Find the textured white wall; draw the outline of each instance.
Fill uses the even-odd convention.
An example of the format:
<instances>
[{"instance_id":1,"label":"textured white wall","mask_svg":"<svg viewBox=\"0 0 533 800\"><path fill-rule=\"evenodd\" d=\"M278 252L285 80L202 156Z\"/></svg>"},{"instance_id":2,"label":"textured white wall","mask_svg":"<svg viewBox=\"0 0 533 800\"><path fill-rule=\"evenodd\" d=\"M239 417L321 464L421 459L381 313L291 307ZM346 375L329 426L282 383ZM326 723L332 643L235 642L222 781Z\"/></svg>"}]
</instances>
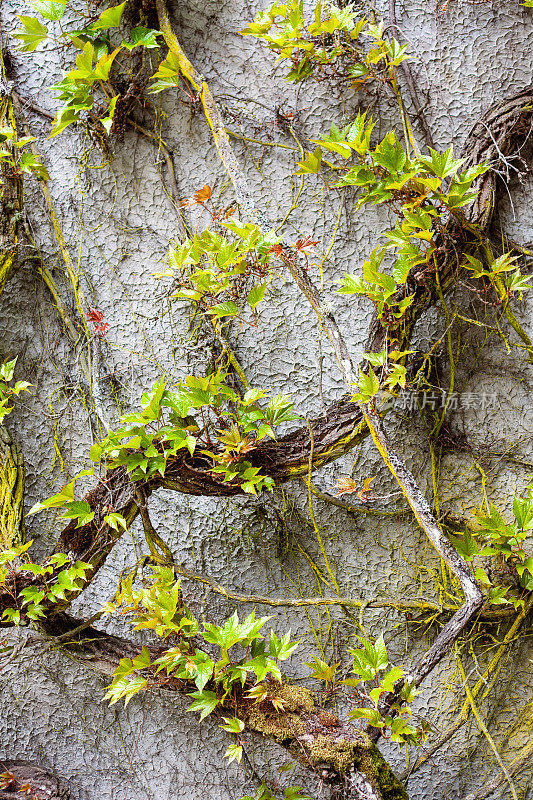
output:
<instances>
[{"instance_id":1,"label":"textured white wall","mask_svg":"<svg viewBox=\"0 0 533 800\"><path fill-rule=\"evenodd\" d=\"M151 276L164 261L169 241L177 236L176 215L163 189L153 147L130 130L108 160L90 141L71 131L47 141L50 123L29 112L29 126L51 176L50 187L73 259L80 259L87 303L101 309L110 326L104 346L105 372L114 372L124 386L120 398L126 408L164 371L173 379L204 368L210 341L188 345L188 311L168 303L163 287ZM0 757L36 759L71 779L75 798L233 800L244 793L240 767L222 763L226 737L209 719L201 727L182 699L157 693L133 700L126 710L101 702L103 681L61 655L28 647L1 672ZM418 58L413 67L421 92L430 95L426 113L438 147L461 146L471 124L484 109L531 81L532 13L513 0L479 3L451 0L446 13L439 13L433 0L398 0L398 22ZM274 596L288 595L298 569L304 592L313 596L318 590L304 560L295 554L297 543L320 559L314 530L306 521L306 495L299 483L271 497L227 500L192 498L163 491L154 499L152 517L179 560L239 590L271 589ZM0 358L19 354L18 371L37 385L35 396L24 398L8 421L27 458L27 504L43 498L85 463L94 432L73 388L80 374L46 290L26 263L10 282L0 303ZM241 117L232 129L292 146L295 142L273 124L278 106L295 113L295 128L301 138L313 137L349 116L364 99L327 85L294 87L284 82L272 56L256 41L236 33L262 5L257 2L194 0L173 6L175 30L196 67L205 75L217 97ZM320 413L319 373L326 404L342 392L342 382L328 346L317 329L315 318L287 275L280 275L258 328L234 329L231 341L253 385L291 393L303 415ZM416 565L439 568L431 549L411 523L352 516L316 500L315 509L343 594L366 599L396 596L434 598L431 580ZM467 364L458 377L459 391L499 392L500 408L453 415L452 428L465 431L473 445L487 444L502 453L515 442L514 463L504 460L491 472L489 490L495 498L522 488L531 470L531 381L517 355L491 340L473 370ZM166 115L162 134L174 152L179 189L184 198L208 182L227 204L232 196L200 110L169 91L158 98ZM354 272L387 222L384 213L371 208L354 216L349 191L336 244L325 266L326 289L355 358L361 354L371 313L369 303L340 299L332 284L347 269ZM464 731L408 784L413 800L461 799L495 769L475 724ZM300 179L291 177L297 159L291 150L233 142L257 199L277 223L284 218ZM327 250L341 199L311 179L291 220L293 234L310 234ZM15 59L17 89L40 105L55 111L47 86L59 78L64 56L48 48ZM142 545L137 527L118 544L97 579L76 603L75 613L90 615L111 595L118 571L134 562ZM479 503L479 476L467 451L445 459L442 493L450 508L467 509ZM369 441L356 452L319 471L315 483L330 491L340 475L379 476L374 484L382 495L395 488ZM492 720L503 724L529 697L528 661L532 654L524 643L505 667L514 680L495 691ZM446 708L462 696L451 658L425 685L419 708L442 727ZM418 419L390 416L387 424L422 484L429 487L428 452ZM369 633L386 632L401 662L427 646L397 614L366 611L364 619ZM28 182L27 211L35 236L61 287L61 264L38 185ZM530 213L531 181L513 187L513 203L502 203L502 227L518 241L533 241ZM318 652L305 615L277 612L271 624L303 635L301 655ZM251 750L259 774L272 778L286 756L275 746L252 741ZM58 530L52 515L39 515L30 523L39 553L47 551ZM191 608L212 618L231 610L190 586ZM445 329L438 313L431 313L416 331L418 346L428 345ZM14 28L14 14L28 12L21 0L13 0L2 9L4 30ZM355 628L336 610L330 615L342 643ZM290 501L303 516L289 515L289 531L281 530L278 511ZM114 422L118 415L103 383L102 392L105 411ZM382 132L395 123L392 109L382 105ZM327 641L328 617L320 616L318 636ZM531 305L518 311L524 325L531 328ZM289 662L290 674L304 676L307 668ZM402 769L402 756L392 747L386 753ZM375 4L386 13L384 0Z\"/></svg>"}]
</instances>

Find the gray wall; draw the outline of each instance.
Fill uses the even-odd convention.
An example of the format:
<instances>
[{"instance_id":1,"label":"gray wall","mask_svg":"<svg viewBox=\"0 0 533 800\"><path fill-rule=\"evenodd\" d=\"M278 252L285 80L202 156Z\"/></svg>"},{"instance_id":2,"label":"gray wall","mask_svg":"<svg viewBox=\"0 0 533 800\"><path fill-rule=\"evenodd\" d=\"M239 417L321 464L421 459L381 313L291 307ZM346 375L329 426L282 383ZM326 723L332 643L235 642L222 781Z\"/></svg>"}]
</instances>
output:
<instances>
[{"instance_id":1,"label":"gray wall","mask_svg":"<svg viewBox=\"0 0 533 800\"><path fill-rule=\"evenodd\" d=\"M110 327L103 345L103 374L114 373L121 384L120 401L127 410L162 371L175 380L192 371L201 372L209 356L209 337L190 347L188 310L167 301L165 287L151 276L163 265L169 241L177 236L176 216L159 176L159 155L146 140L130 130L108 158L83 135L71 131L48 141L50 123L30 111L27 121L51 176L50 187L73 259L79 261L87 304L101 309ZM29 644L1 670L0 757L36 759L71 779L75 798L233 800L244 794L242 769L222 762L227 736L208 720L200 726L182 699L156 692L134 699L126 710L102 702L104 680L61 655ZM485 108L531 81L532 14L513 0L480 3L452 0L444 13L430 0L398 0L398 18L417 58L412 65L421 90L429 95L426 113L438 147L460 147L471 124ZM315 532L309 523L305 487L297 481L272 496L231 500L192 498L163 491L154 499L152 517L180 561L238 590L317 595L318 588L299 546L321 563ZM10 282L1 301L0 359L19 354L18 372L37 386L33 397L25 396L9 420L10 430L25 449L28 508L86 464L86 454L95 434L75 389L80 373L46 290L26 263ZM294 112L299 137L314 137L351 115L364 98L328 85L289 86L261 43L237 33L262 5L257 2L193 0L175 5L174 26L185 49L221 101L238 116L230 127L250 137L291 145L295 142L274 125L276 107ZM314 415L327 403L342 393L342 379L313 315L286 274L279 275L257 328L235 327L230 337L252 385L292 393L301 414ZM486 463L489 496L503 503L513 491L523 489L531 472L531 388L520 352L490 339L472 368L477 335L465 331L468 348L457 380L459 392L498 393L497 407L459 411L452 416L451 429L464 432L471 447L507 454ZM410 522L349 515L317 500L314 510L343 594L365 599L396 597L436 599L432 575L440 567L423 535ZM174 152L180 193L183 198L209 182L224 205L232 196L200 110L169 91L156 99L165 113L162 134ZM347 193L337 240L324 269L326 289L356 360L361 354L371 313L369 302L346 301L334 294L334 282L346 270L355 271L389 221L380 209L353 214L353 198ZM497 768L474 721L409 781L413 800L463 798ZM279 223L289 208L300 179L293 177L296 152L234 141L257 201ZM532 694L527 640L513 649L488 706L494 737L510 760L526 734L518 727L508 742L503 734ZM274 611L273 627L301 634L300 662L324 645L327 657L359 629L339 612L307 616ZM288 237L311 234L327 251L342 197L311 178L285 229ZM467 448L444 459L440 494L449 509L466 514L481 502L480 475ZM26 56L15 55L17 88L41 106L56 110L46 86L59 79L66 57L49 46ZM142 539L136 526L116 547L96 580L75 604L76 614L89 616L112 594L118 573L142 553ZM463 695L453 657L426 681L417 705L440 730ZM315 474L316 485L330 492L341 475L377 476L374 486L381 495L396 490L370 441L361 448ZM436 629L421 637L395 612L366 611L363 624L372 636L384 632L399 663L405 663L429 643ZM422 424L416 415L394 414L386 421L395 441L430 494L429 457ZM533 240L530 178L525 178L501 205L501 225L508 235L523 243ZM34 235L61 288L61 262L37 183L28 180L27 210ZM287 756L275 746L251 739L250 754L260 775L273 779ZM232 610L194 586L186 586L194 612L218 619ZM37 554L46 552L59 529L52 513L31 519ZM435 311L416 330L417 347L426 349L445 328ZM4 30L14 28L14 14L28 12L23 2L13 0L2 9ZM101 403L113 423L118 411L103 380ZM385 99L379 111L383 133L397 120ZM290 675L303 678L309 673L295 658L286 667ZM384 751L401 771L406 762L395 746ZM531 304L517 312L525 327L531 328Z\"/></svg>"}]
</instances>

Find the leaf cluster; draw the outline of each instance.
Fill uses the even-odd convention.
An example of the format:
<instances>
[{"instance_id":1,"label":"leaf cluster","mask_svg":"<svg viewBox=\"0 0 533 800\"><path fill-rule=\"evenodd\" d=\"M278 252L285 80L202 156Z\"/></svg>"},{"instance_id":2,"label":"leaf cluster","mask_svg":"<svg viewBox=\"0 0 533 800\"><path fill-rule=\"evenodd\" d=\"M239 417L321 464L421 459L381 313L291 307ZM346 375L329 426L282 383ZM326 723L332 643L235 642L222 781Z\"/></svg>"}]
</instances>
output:
<instances>
[{"instance_id":1,"label":"leaf cluster","mask_svg":"<svg viewBox=\"0 0 533 800\"><path fill-rule=\"evenodd\" d=\"M218 223L224 230L224 234L206 228L203 232L183 241L169 251L169 269L156 275L160 278L171 277L176 281L178 289L172 294L173 298L191 303L204 313L211 315L214 320L236 318L243 314L246 307L254 311L264 299L268 283L271 279L274 259L273 248L280 240L273 232L263 233L260 227L253 223L243 223L236 218Z\"/></svg>"},{"instance_id":2,"label":"leaf cluster","mask_svg":"<svg viewBox=\"0 0 533 800\"><path fill-rule=\"evenodd\" d=\"M21 608L27 618L36 621L44 617L46 604L56 604L62 600L67 600L67 595L72 592L78 592L85 582L88 571L92 569L92 564L78 560L73 563L65 553L55 553L42 564L35 563L29 558L28 551L32 544L33 540L21 545L10 548L0 552L0 585L7 589L9 578L16 572L30 572L37 580L13 596L15 607L4 609L2 620L19 626L21 619Z\"/></svg>"},{"instance_id":3,"label":"leaf cluster","mask_svg":"<svg viewBox=\"0 0 533 800\"><path fill-rule=\"evenodd\" d=\"M10 404L14 398L19 396L21 392L29 390L33 385L25 381L17 381L12 384L17 358L10 361L4 361L0 366L0 425L4 418L13 411L14 406Z\"/></svg>"},{"instance_id":4,"label":"leaf cluster","mask_svg":"<svg viewBox=\"0 0 533 800\"><path fill-rule=\"evenodd\" d=\"M145 646L135 659L122 659L105 696L112 704L123 698L126 704L139 692L151 685L164 683L176 679L194 683L196 689L188 695L194 700L188 710L199 712L201 720L215 711L230 706L232 698L238 698L248 686L247 696L258 702L268 700L280 711L284 704L272 687L283 681L278 662L289 659L299 643L290 640L290 632L279 638L272 629L268 638L260 632L270 617L256 618L254 611L241 621L236 612L221 625L206 622L202 625L183 604L180 585L170 568L157 567L149 585L138 590L133 588L133 577L123 580L115 601L105 605L104 610L108 613L118 612L124 615L132 615L133 630L151 630L172 646L154 660ZM236 717L223 717L222 729L239 736L245 724ZM240 761L242 750L238 737L225 754L228 759ZM210 645L209 652L198 646L200 638Z\"/></svg>"},{"instance_id":5,"label":"leaf cluster","mask_svg":"<svg viewBox=\"0 0 533 800\"><path fill-rule=\"evenodd\" d=\"M37 0L29 4L39 16L19 15L21 26L12 35L19 40L19 49L23 52L31 52L44 43L54 43L76 52L74 67L66 73L61 81L51 87L63 104L55 116L50 137L56 136L71 124L80 122L86 112L94 120L98 120L106 133L110 133L119 96L114 90L111 72L114 67L128 79L133 79L132 51L138 48L152 50L160 48L157 39L162 35L159 31L139 26L130 31L129 36L123 36L120 31L125 2L94 14L89 9L77 10L70 8L67 0L52 2ZM64 18L68 8L72 19L67 23ZM159 82L157 78L154 85L156 91Z\"/></svg>"},{"instance_id":6,"label":"leaf cluster","mask_svg":"<svg viewBox=\"0 0 533 800\"><path fill-rule=\"evenodd\" d=\"M404 680L405 674L404 670L397 666L391 666L382 634L374 643L367 639L358 637L363 647L350 650L353 660L352 672L354 676L345 679L342 683L355 689L355 699L359 704L362 700L365 705L357 705L350 713L350 719L365 719L368 724L380 729L381 734L400 744L419 744L423 741L428 725L422 721L417 725L413 725L411 704L416 694L414 688ZM390 695L397 692L398 698L386 704L386 713L379 703L383 695Z\"/></svg>"},{"instance_id":7,"label":"leaf cluster","mask_svg":"<svg viewBox=\"0 0 533 800\"><path fill-rule=\"evenodd\" d=\"M533 591L533 484L531 484L525 497L514 495L512 507L512 520L508 522L495 504L491 503L488 513L478 512L476 516L477 528L472 532L467 530L462 537L453 539L454 546L467 562L489 557L503 560L516 577L517 588L499 584L496 580L491 580L482 566L475 568L475 576L488 590L487 600L489 604L512 604L518 609L524 606L524 591Z\"/></svg>"},{"instance_id":8,"label":"leaf cluster","mask_svg":"<svg viewBox=\"0 0 533 800\"><path fill-rule=\"evenodd\" d=\"M263 41L269 49L277 54L279 62L288 63L289 67L286 79L293 82L301 82L312 78L319 81L334 78L344 80L359 88L369 81L376 80L382 83L395 82L395 68L407 58L406 52L407 46L401 46L396 39L384 36L384 23L376 24L364 16L357 16L351 3L339 7L330 2L319 0L315 3L310 20L302 0L290 0L285 4L275 3L256 15L255 19L240 34L253 36Z\"/></svg>"}]
</instances>

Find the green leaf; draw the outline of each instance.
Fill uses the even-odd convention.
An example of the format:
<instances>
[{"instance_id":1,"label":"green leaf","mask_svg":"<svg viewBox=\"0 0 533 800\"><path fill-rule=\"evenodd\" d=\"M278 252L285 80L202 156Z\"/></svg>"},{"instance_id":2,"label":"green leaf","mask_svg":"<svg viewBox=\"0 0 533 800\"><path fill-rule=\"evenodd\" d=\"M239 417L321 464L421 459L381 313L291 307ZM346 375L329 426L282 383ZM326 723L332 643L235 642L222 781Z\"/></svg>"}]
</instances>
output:
<instances>
[{"instance_id":1,"label":"green leaf","mask_svg":"<svg viewBox=\"0 0 533 800\"><path fill-rule=\"evenodd\" d=\"M239 309L237 305L232 301L227 301L216 304L209 309L208 313L218 318L229 316L235 316L239 314Z\"/></svg>"},{"instance_id":2,"label":"green leaf","mask_svg":"<svg viewBox=\"0 0 533 800\"><path fill-rule=\"evenodd\" d=\"M51 21L59 21L63 16L66 9L67 0L57 0L53 2L46 0L33 0L35 1L30 3L33 9L43 17Z\"/></svg>"},{"instance_id":3,"label":"green leaf","mask_svg":"<svg viewBox=\"0 0 533 800\"><path fill-rule=\"evenodd\" d=\"M380 386L378 378L370 366L368 374L361 372L358 384L359 391L353 395L353 398L356 402L367 403L379 392Z\"/></svg>"},{"instance_id":4,"label":"green leaf","mask_svg":"<svg viewBox=\"0 0 533 800\"><path fill-rule=\"evenodd\" d=\"M386 668L388 664L388 657L383 635L382 633L376 641L373 649L375 654L375 664L376 668L380 670Z\"/></svg>"},{"instance_id":5,"label":"green leaf","mask_svg":"<svg viewBox=\"0 0 533 800\"><path fill-rule=\"evenodd\" d=\"M401 144L397 139L395 133L390 131L372 154L372 160L388 172L397 173L401 171L407 161L407 157Z\"/></svg>"},{"instance_id":6,"label":"green leaf","mask_svg":"<svg viewBox=\"0 0 533 800\"><path fill-rule=\"evenodd\" d=\"M121 4L107 9L103 11L95 22L91 26L93 30L106 30L110 28L119 27L122 15L126 2Z\"/></svg>"},{"instance_id":7,"label":"green leaf","mask_svg":"<svg viewBox=\"0 0 533 800\"><path fill-rule=\"evenodd\" d=\"M142 46L148 49L154 49L159 47L155 37L162 36L161 32L156 30L139 26L131 30L131 42L123 42L123 46L130 50L138 46Z\"/></svg>"},{"instance_id":8,"label":"green leaf","mask_svg":"<svg viewBox=\"0 0 533 800\"><path fill-rule=\"evenodd\" d=\"M181 74L179 61L176 55L171 50L165 59L160 65L156 73L151 77L157 80L152 86L149 93L157 93L169 88L178 86Z\"/></svg>"},{"instance_id":9,"label":"green leaf","mask_svg":"<svg viewBox=\"0 0 533 800\"><path fill-rule=\"evenodd\" d=\"M113 529L117 532L119 532L119 527L126 531L128 524L124 517L120 513L112 512L105 516L104 521Z\"/></svg>"},{"instance_id":10,"label":"green leaf","mask_svg":"<svg viewBox=\"0 0 533 800\"><path fill-rule=\"evenodd\" d=\"M74 477L71 482L64 486L59 493L41 502L35 503L28 513L28 516L36 513L43 509L50 508L58 508L66 505L74 500L74 484L78 478L85 476L94 474L94 470L83 470Z\"/></svg>"},{"instance_id":11,"label":"green leaf","mask_svg":"<svg viewBox=\"0 0 533 800\"><path fill-rule=\"evenodd\" d=\"M382 366L386 363L387 359L387 354L385 350L384 350L379 353L364 353L364 357L368 362L374 366Z\"/></svg>"},{"instance_id":12,"label":"green leaf","mask_svg":"<svg viewBox=\"0 0 533 800\"><path fill-rule=\"evenodd\" d=\"M366 719L371 726L375 727L383 727L384 721L378 710L366 708L359 708L354 710L348 715L352 719Z\"/></svg>"},{"instance_id":13,"label":"green leaf","mask_svg":"<svg viewBox=\"0 0 533 800\"><path fill-rule=\"evenodd\" d=\"M464 163L464 159L453 160L453 146L441 154L429 147L431 157L424 156L420 156L419 160L426 168L429 172L442 179L452 174L457 172L458 168Z\"/></svg>"},{"instance_id":14,"label":"green leaf","mask_svg":"<svg viewBox=\"0 0 533 800\"><path fill-rule=\"evenodd\" d=\"M339 280L340 286L338 290L338 294L360 294L365 295L367 292L367 285L361 277L346 273L343 278Z\"/></svg>"},{"instance_id":15,"label":"green leaf","mask_svg":"<svg viewBox=\"0 0 533 800\"><path fill-rule=\"evenodd\" d=\"M388 692L392 692L396 683L405 675L404 670L397 666L393 666L382 678L380 684L384 690Z\"/></svg>"},{"instance_id":16,"label":"green leaf","mask_svg":"<svg viewBox=\"0 0 533 800\"><path fill-rule=\"evenodd\" d=\"M110 705L112 705L122 698L125 698L125 706L127 706L132 697L147 687L149 681L141 675L132 675L134 676L114 679L106 694L104 695L104 699L110 699Z\"/></svg>"},{"instance_id":17,"label":"green leaf","mask_svg":"<svg viewBox=\"0 0 533 800\"><path fill-rule=\"evenodd\" d=\"M67 0L57 0L54 2L48 2L48 0L34 0L34 2L30 3L31 7L39 14L46 19L48 19L52 22L56 22L62 18L67 6Z\"/></svg>"},{"instance_id":18,"label":"green leaf","mask_svg":"<svg viewBox=\"0 0 533 800\"><path fill-rule=\"evenodd\" d=\"M76 479L73 479L70 483L64 486L59 493L41 502L34 504L28 513L28 516L36 513L46 508L59 508L74 500L74 484Z\"/></svg>"},{"instance_id":19,"label":"green leaf","mask_svg":"<svg viewBox=\"0 0 533 800\"><path fill-rule=\"evenodd\" d=\"M488 586L492 586L491 582L487 575L486 571L481 567L476 567L474 574L475 579Z\"/></svg>"},{"instance_id":20,"label":"green leaf","mask_svg":"<svg viewBox=\"0 0 533 800\"><path fill-rule=\"evenodd\" d=\"M271 398L265 410L265 419L273 425L278 425L284 422L291 421L298 419L298 415L293 412L294 404L288 396L281 394Z\"/></svg>"},{"instance_id":21,"label":"green leaf","mask_svg":"<svg viewBox=\"0 0 533 800\"><path fill-rule=\"evenodd\" d=\"M4 361L0 367L0 377L4 379L7 382L11 381L13 377L14 371L17 362L18 356L16 358L10 361Z\"/></svg>"},{"instance_id":22,"label":"green leaf","mask_svg":"<svg viewBox=\"0 0 533 800\"><path fill-rule=\"evenodd\" d=\"M479 545L469 531L467 530L461 539L453 537L450 537L453 545L459 554L468 561L472 560L473 557L479 553Z\"/></svg>"},{"instance_id":23,"label":"green leaf","mask_svg":"<svg viewBox=\"0 0 533 800\"><path fill-rule=\"evenodd\" d=\"M506 276L505 281L505 285L510 292L517 292L521 297L524 292L531 290L530 282L532 277L523 275L519 269L518 269Z\"/></svg>"},{"instance_id":24,"label":"green leaf","mask_svg":"<svg viewBox=\"0 0 533 800\"><path fill-rule=\"evenodd\" d=\"M529 530L533 529L533 499L514 497L513 504L513 511L519 527L524 530Z\"/></svg>"},{"instance_id":25,"label":"green leaf","mask_svg":"<svg viewBox=\"0 0 533 800\"><path fill-rule=\"evenodd\" d=\"M235 760L240 763L242 758L243 752L242 746L236 743L231 743L228 747L223 757L228 759L228 764Z\"/></svg>"},{"instance_id":26,"label":"green leaf","mask_svg":"<svg viewBox=\"0 0 533 800\"><path fill-rule=\"evenodd\" d=\"M298 786L285 788L284 795L285 800L312 800L312 798L307 794L303 788Z\"/></svg>"},{"instance_id":27,"label":"green leaf","mask_svg":"<svg viewBox=\"0 0 533 800\"><path fill-rule=\"evenodd\" d=\"M87 524L93 520L95 515L87 501L74 501L66 503L66 510L62 516L66 518L77 519L78 523L77 527Z\"/></svg>"},{"instance_id":28,"label":"green leaf","mask_svg":"<svg viewBox=\"0 0 533 800\"><path fill-rule=\"evenodd\" d=\"M149 667L151 663L150 653L147 647L143 646L140 654L132 660L132 666L136 669L145 669Z\"/></svg>"},{"instance_id":29,"label":"green leaf","mask_svg":"<svg viewBox=\"0 0 533 800\"><path fill-rule=\"evenodd\" d=\"M286 632L280 640L272 628L271 629L271 633L269 641L269 652L271 656L281 661L287 660L297 648L299 644L299 640L290 644L290 637L291 631Z\"/></svg>"},{"instance_id":30,"label":"green leaf","mask_svg":"<svg viewBox=\"0 0 533 800\"><path fill-rule=\"evenodd\" d=\"M48 32L46 26L39 22L38 18L22 15L18 17L24 27L13 32L14 38L20 39L21 43L18 48L24 52L29 52L33 51L47 38Z\"/></svg>"},{"instance_id":31,"label":"green leaf","mask_svg":"<svg viewBox=\"0 0 533 800\"><path fill-rule=\"evenodd\" d=\"M320 170L322 159L322 151L319 145L313 153L308 152L305 159L297 164L300 168L295 174L309 174L307 173L315 174L319 172Z\"/></svg>"},{"instance_id":32,"label":"green leaf","mask_svg":"<svg viewBox=\"0 0 533 800\"><path fill-rule=\"evenodd\" d=\"M216 707L218 706L220 701L215 693L204 689L203 691L199 691L189 694L190 697L194 698L194 701L187 711L196 711L200 712L200 721L213 712Z\"/></svg>"},{"instance_id":33,"label":"green leaf","mask_svg":"<svg viewBox=\"0 0 533 800\"><path fill-rule=\"evenodd\" d=\"M100 119L100 121L106 131L107 135L110 132L113 122L116 105L119 95L115 95L111 100L108 107L107 111L107 115Z\"/></svg>"},{"instance_id":34,"label":"green leaf","mask_svg":"<svg viewBox=\"0 0 533 800\"><path fill-rule=\"evenodd\" d=\"M48 138L52 138L59 134L69 125L79 121L80 117L80 112L72 108L66 106L58 111L54 119L51 132Z\"/></svg>"},{"instance_id":35,"label":"green leaf","mask_svg":"<svg viewBox=\"0 0 533 800\"><path fill-rule=\"evenodd\" d=\"M203 691L205 685L211 678L213 674L213 670L215 665L213 661L207 654L200 650L195 653L192 659L193 663L189 669L194 678L195 683L199 691Z\"/></svg>"},{"instance_id":36,"label":"green leaf","mask_svg":"<svg viewBox=\"0 0 533 800\"><path fill-rule=\"evenodd\" d=\"M404 742L406 738L414 736L418 733L417 729L411 724L400 718L395 718L391 724L391 741L398 742Z\"/></svg>"},{"instance_id":37,"label":"green leaf","mask_svg":"<svg viewBox=\"0 0 533 800\"><path fill-rule=\"evenodd\" d=\"M506 597L509 587L505 586L497 586L489 590L489 600L491 604L499 605L500 604L511 604L511 601Z\"/></svg>"},{"instance_id":38,"label":"green leaf","mask_svg":"<svg viewBox=\"0 0 533 800\"><path fill-rule=\"evenodd\" d=\"M313 656L314 662L305 662L307 666L309 666L312 672L312 677L321 681L331 682L334 680L336 671L340 662L330 665L320 659L316 656Z\"/></svg>"},{"instance_id":39,"label":"green leaf","mask_svg":"<svg viewBox=\"0 0 533 800\"><path fill-rule=\"evenodd\" d=\"M49 175L45 167L42 163L40 157L33 154L25 152L20 156L19 163L19 168L24 172L35 175L39 180L49 180Z\"/></svg>"},{"instance_id":40,"label":"green leaf","mask_svg":"<svg viewBox=\"0 0 533 800\"><path fill-rule=\"evenodd\" d=\"M250 291L247 297L247 302L254 310L260 302L264 299L266 288L266 283L264 283L253 287Z\"/></svg>"},{"instance_id":41,"label":"green leaf","mask_svg":"<svg viewBox=\"0 0 533 800\"><path fill-rule=\"evenodd\" d=\"M236 717L229 718L227 717L223 717L225 724L221 724L219 727L228 732L237 734L241 732L245 728L245 723L241 720Z\"/></svg>"}]
</instances>

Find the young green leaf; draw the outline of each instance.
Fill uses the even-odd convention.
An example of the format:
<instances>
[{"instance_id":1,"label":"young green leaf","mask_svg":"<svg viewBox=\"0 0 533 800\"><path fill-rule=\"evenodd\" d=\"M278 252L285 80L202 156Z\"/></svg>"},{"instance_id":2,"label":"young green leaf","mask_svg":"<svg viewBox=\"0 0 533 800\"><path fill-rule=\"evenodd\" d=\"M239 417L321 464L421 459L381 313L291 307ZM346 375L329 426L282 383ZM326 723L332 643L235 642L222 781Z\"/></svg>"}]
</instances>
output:
<instances>
[{"instance_id":1,"label":"young green leaf","mask_svg":"<svg viewBox=\"0 0 533 800\"><path fill-rule=\"evenodd\" d=\"M223 717L225 724L221 724L219 727L228 732L238 734L244 729L245 723L241 720L236 717L229 718L227 717Z\"/></svg>"},{"instance_id":2,"label":"young green leaf","mask_svg":"<svg viewBox=\"0 0 533 800\"><path fill-rule=\"evenodd\" d=\"M67 0L56 0L52 2L48 0L34 0L30 4L34 10L42 16L42 17L51 21L59 21L63 16L66 9Z\"/></svg>"},{"instance_id":3,"label":"young green leaf","mask_svg":"<svg viewBox=\"0 0 533 800\"><path fill-rule=\"evenodd\" d=\"M204 689L203 691L199 691L189 694L190 697L194 698L194 701L187 710L188 712L192 711L196 711L200 712L200 721L212 713L219 704L220 701L215 693Z\"/></svg>"},{"instance_id":4,"label":"young green leaf","mask_svg":"<svg viewBox=\"0 0 533 800\"><path fill-rule=\"evenodd\" d=\"M21 41L19 49L24 52L32 52L47 38L48 32L46 26L39 22L37 18L24 15L17 16L24 27L13 32L13 36Z\"/></svg>"},{"instance_id":5,"label":"young green leaf","mask_svg":"<svg viewBox=\"0 0 533 800\"><path fill-rule=\"evenodd\" d=\"M253 287L250 291L247 297L247 302L254 310L260 302L264 299L266 288L266 283L264 283Z\"/></svg>"},{"instance_id":6,"label":"young green leaf","mask_svg":"<svg viewBox=\"0 0 533 800\"><path fill-rule=\"evenodd\" d=\"M105 30L119 26L126 2L123 2L122 4L106 9L101 13L96 21L91 26L93 30Z\"/></svg>"}]
</instances>

